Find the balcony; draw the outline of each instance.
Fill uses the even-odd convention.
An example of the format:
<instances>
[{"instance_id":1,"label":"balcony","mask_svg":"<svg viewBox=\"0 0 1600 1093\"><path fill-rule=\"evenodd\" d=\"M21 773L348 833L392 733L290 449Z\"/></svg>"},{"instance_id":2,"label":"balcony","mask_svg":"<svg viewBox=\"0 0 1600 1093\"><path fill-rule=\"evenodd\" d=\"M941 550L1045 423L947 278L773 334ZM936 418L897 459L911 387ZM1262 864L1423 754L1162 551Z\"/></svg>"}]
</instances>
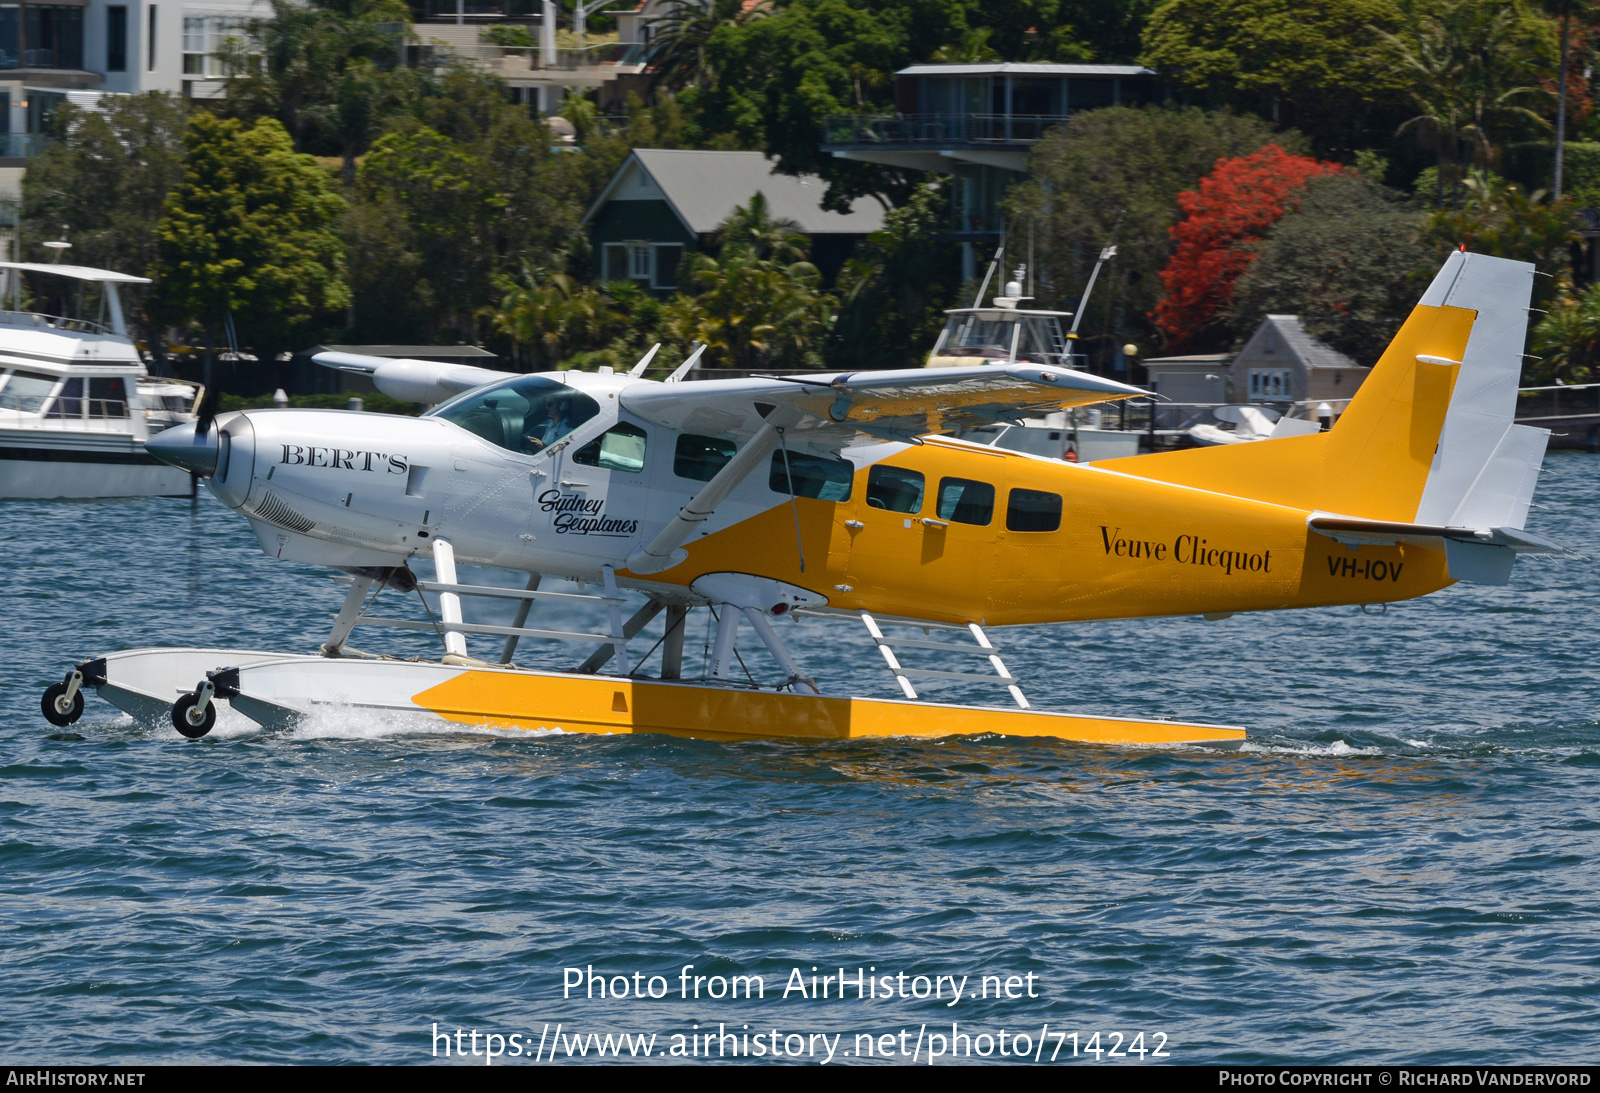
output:
<instances>
[{"instance_id":1,"label":"balcony","mask_svg":"<svg viewBox=\"0 0 1600 1093\"><path fill-rule=\"evenodd\" d=\"M0 160L32 158L41 155L55 143L54 138L41 134L0 134Z\"/></svg>"},{"instance_id":2,"label":"balcony","mask_svg":"<svg viewBox=\"0 0 1600 1093\"><path fill-rule=\"evenodd\" d=\"M838 115L826 118L824 149L837 158L858 160L877 164L924 171L949 172L962 163L1014 172L1026 171L1029 149L1053 128L1066 123L1066 115L961 113L955 114Z\"/></svg>"},{"instance_id":3,"label":"balcony","mask_svg":"<svg viewBox=\"0 0 1600 1093\"><path fill-rule=\"evenodd\" d=\"M828 117L825 124L825 144L837 147L861 146L878 147L893 145L935 146L974 145L1025 145L1037 142L1051 127L1066 124L1066 115L969 114L901 115L838 115Z\"/></svg>"}]
</instances>

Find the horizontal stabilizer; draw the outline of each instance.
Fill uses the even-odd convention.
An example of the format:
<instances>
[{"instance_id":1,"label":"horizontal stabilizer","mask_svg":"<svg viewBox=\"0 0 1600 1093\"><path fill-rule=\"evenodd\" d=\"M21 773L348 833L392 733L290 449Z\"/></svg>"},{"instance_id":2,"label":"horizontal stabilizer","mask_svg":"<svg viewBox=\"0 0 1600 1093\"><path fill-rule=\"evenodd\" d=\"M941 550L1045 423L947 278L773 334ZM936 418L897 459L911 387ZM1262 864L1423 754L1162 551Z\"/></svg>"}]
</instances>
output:
<instances>
[{"instance_id":1,"label":"horizontal stabilizer","mask_svg":"<svg viewBox=\"0 0 1600 1093\"><path fill-rule=\"evenodd\" d=\"M1306 521L1311 530L1349 546L1411 544L1445 551L1449 576L1454 580L1499 585L1508 584L1515 556L1525 553L1566 553L1566 548L1525 530L1505 527L1482 529L1370 520L1325 514L1314 514Z\"/></svg>"}]
</instances>

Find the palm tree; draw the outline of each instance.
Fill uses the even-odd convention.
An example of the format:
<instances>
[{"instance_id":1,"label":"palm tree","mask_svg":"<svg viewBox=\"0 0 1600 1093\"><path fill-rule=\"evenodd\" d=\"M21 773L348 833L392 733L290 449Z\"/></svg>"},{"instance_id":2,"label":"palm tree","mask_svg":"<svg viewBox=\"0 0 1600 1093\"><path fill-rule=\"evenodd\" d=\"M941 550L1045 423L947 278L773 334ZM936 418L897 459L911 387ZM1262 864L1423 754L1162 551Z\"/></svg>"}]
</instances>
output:
<instances>
[{"instance_id":1,"label":"palm tree","mask_svg":"<svg viewBox=\"0 0 1600 1093\"><path fill-rule=\"evenodd\" d=\"M770 207L763 192L757 191L746 206L737 207L717 232L717 240L725 254L738 249L747 251L757 259L787 264L802 261L808 256L809 240L795 220L771 216Z\"/></svg>"},{"instance_id":2,"label":"palm tree","mask_svg":"<svg viewBox=\"0 0 1600 1093\"><path fill-rule=\"evenodd\" d=\"M770 0L680 0L666 17L657 23L644 59L651 72L651 89L659 87L677 90L687 87L708 87L715 85L715 74L707 55L707 47L715 30L724 25L742 26L765 17L772 10Z\"/></svg>"},{"instance_id":3,"label":"palm tree","mask_svg":"<svg viewBox=\"0 0 1600 1093\"><path fill-rule=\"evenodd\" d=\"M1488 165L1495 155L1494 137L1511 122L1528 122L1544 128L1549 124L1522 100L1541 91L1533 82L1537 69L1536 44L1519 9L1487 0L1470 0L1423 15L1401 35L1374 28L1394 69L1410 81L1409 95L1418 113L1401 125L1397 133L1414 132L1423 146L1435 152L1438 168L1439 203L1442 207L1446 174L1457 184L1471 164Z\"/></svg>"},{"instance_id":4,"label":"palm tree","mask_svg":"<svg viewBox=\"0 0 1600 1093\"><path fill-rule=\"evenodd\" d=\"M1002 60L1001 56L989 43L993 33L993 27L981 27L967 30L958 44L939 47L930 57L930 62L941 63L985 63Z\"/></svg>"},{"instance_id":5,"label":"palm tree","mask_svg":"<svg viewBox=\"0 0 1600 1093\"><path fill-rule=\"evenodd\" d=\"M1579 295L1564 297L1534 329L1532 341L1533 350L1544 357L1539 369L1539 378L1547 381L1559 378L1567 383L1592 381L1600 362L1600 286L1591 286Z\"/></svg>"}]
</instances>

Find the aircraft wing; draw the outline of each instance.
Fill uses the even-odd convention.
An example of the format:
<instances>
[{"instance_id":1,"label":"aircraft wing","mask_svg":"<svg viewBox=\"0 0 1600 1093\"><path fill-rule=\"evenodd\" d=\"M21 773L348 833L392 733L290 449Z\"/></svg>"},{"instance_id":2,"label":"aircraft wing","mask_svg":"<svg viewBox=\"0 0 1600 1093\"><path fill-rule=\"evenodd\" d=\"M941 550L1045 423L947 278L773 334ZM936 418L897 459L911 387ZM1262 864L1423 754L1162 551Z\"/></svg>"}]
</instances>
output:
<instances>
[{"instance_id":1,"label":"aircraft wing","mask_svg":"<svg viewBox=\"0 0 1600 1093\"><path fill-rule=\"evenodd\" d=\"M810 376L713 380L684 383L639 383L621 393L623 407L644 419L678 430L744 438L754 435L775 409L786 408L781 417L795 421L788 429L796 441L836 449L861 434L887 440L906 441L924 435L1009 421L1020 417L1108 401L1149 395L1142 389L1075 370L1021 363L971 367L835 373Z\"/></svg>"},{"instance_id":2,"label":"aircraft wing","mask_svg":"<svg viewBox=\"0 0 1600 1093\"><path fill-rule=\"evenodd\" d=\"M470 389L517 376L512 373L464 365L403 358L389 358L335 351L325 351L312 356L316 363L336 370L369 376L380 392L393 398L427 404L440 402Z\"/></svg>"}]
</instances>

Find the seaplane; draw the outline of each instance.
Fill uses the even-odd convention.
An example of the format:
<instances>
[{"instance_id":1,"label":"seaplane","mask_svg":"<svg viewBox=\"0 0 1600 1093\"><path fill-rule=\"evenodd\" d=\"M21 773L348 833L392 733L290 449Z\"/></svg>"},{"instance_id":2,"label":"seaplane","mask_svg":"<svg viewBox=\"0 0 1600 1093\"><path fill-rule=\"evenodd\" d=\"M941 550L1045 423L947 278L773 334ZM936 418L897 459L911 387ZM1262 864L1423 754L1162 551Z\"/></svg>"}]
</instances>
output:
<instances>
[{"instance_id":1,"label":"seaplane","mask_svg":"<svg viewBox=\"0 0 1600 1093\"><path fill-rule=\"evenodd\" d=\"M1524 527L1549 432L1512 423L1534 273L1532 265L1459 251L1448 258L1339 421L1329 431L1077 464L960 440L961 429L1148 393L1071 367L1012 358L949 368L682 381L694 358L661 381L643 378L650 356L629 371L523 373L325 352L319 363L369 374L381 392L432 406L420 417L274 408L216 415L153 436L148 451L202 479L215 498L247 519L271 557L328 567L350 587L319 650L131 649L80 661L42 696L43 716L61 726L80 717L87 689L138 719L204 737L224 705L267 728L289 727L327 705L399 713L467 726L730 739L1010 734L1106 744L1238 746L1244 728L1034 708L991 635L1006 628L1149 616L1198 616L1404 601L1462 582L1506 585L1517 555L1563 549ZM830 692L787 647L777 623L789 615L865 629L899 691L890 698ZM357 625L430 631L439 641L438 659L362 654L348 642ZM545 600L590 600L591 633L529 626L529 609ZM930 702L917 689L951 681L994 686L995 705ZM702 610L711 639L699 676L684 670L685 619ZM584 642L588 655L541 667L515 661L519 642L550 649ZM475 597L516 606L511 626L465 621L460 604ZM525 574L506 586L459 581L460 564ZM426 618L389 618L376 613L381 593L426 609ZM639 634L662 614L662 637L641 654ZM772 679L745 678L740 647ZM934 656L979 670L914 667ZM578 593L539 587L557 577L577 582Z\"/></svg>"}]
</instances>

